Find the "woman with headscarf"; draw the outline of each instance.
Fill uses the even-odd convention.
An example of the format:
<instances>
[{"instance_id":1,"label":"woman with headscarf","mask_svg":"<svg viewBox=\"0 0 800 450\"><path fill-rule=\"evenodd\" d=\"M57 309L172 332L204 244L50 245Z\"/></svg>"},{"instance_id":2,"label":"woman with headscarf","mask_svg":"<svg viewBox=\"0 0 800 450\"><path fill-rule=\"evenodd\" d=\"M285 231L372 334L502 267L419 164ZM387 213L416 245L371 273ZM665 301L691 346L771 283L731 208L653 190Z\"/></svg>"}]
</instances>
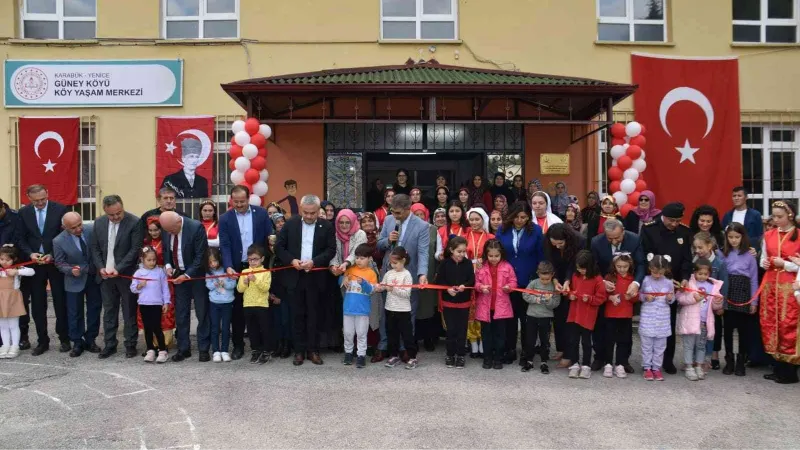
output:
<instances>
[{"instance_id":1,"label":"woman with headscarf","mask_svg":"<svg viewBox=\"0 0 800 450\"><path fill-rule=\"evenodd\" d=\"M366 205L366 209L369 211L373 211L381 207L384 199L384 186L382 181L380 178L376 178L371 184L369 191L367 192Z\"/></svg>"},{"instance_id":2,"label":"woman with headscarf","mask_svg":"<svg viewBox=\"0 0 800 450\"><path fill-rule=\"evenodd\" d=\"M570 202L569 196L565 182L560 181L555 184L556 193L553 199L553 204L552 208L554 213L563 219L566 212L566 208L569 206Z\"/></svg>"},{"instance_id":3,"label":"woman with headscarf","mask_svg":"<svg viewBox=\"0 0 800 450\"><path fill-rule=\"evenodd\" d=\"M202 224L206 232L209 247L219 247L218 230L219 232L217 208L216 203L211 200L203 200L199 206L199 210Z\"/></svg>"},{"instance_id":4,"label":"woman with headscarf","mask_svg":"<svg viewBox=\"0 0 800 450\"><path fill-rule=\"evenodd\" d=\"M576 203L571 203L567 208L565 215L564 223L573 229L577 234L582 234L583 230L583 226L582 219L580 212L580 206Z\"/></svg>"},{"instance_id":5,"label":"woman with headscarf","mask_svg":"<svg viewBox=\"0 0 800 450\"><path fill-rule=\"evenodd\" d=\"M641 192L636 207L630 211L624 221L625 229L634 233L639 234L643 225L654 220L661 214L661 210L655 207L655 196L652 191L646 190Z\"/></svg>"},{"instance_id":6,"label":"woman with headscarf","mask_svg":"<svg viewBox=\"0 0 800 450\"><path fill-rule=\"evenodd\" d=\"M559 223L563 222L559 217L552 213L550 196L546 192L542 191L535 191L531 197L531 208L533 212L533 222L540 227L543 233L546 233L550 226Z\"/></svg>"},{"instance_id":7,"label":"woman with headscarf","mask_svg":"<svg viewBox=\"0 0 800 450\"><path fill-rule=\"evenodd\" d=\"M438 229L445 227L447 222L447 212L446 208L438 208L434 211L433 220L433 225Z\"/></svg>"},{"instance_id":8,"label":"woman with headscarf","mask_svg":"<svg viewBox=\"0 0 800 450\"><path fill-rule=\"evenodd\" d=\"M507 202L513 202L514 198L513 194L510 188L506 184L506 180L504 172L496 172L493 177L492 182L490 189L491 194L493 199L502 194L506 199Z\"/></svg>"},{"instance_id":9,"label":"woman with headscarf","mask_svg":"<svg viewBox=\"0 0 800 450\"><path fill-rule=\"evenodd\" d=\"M396 192L391 188L387 188L384 192L384 202L375 212L375 216L377 220L376 227L380 229L386 218L390 213L390 204Z\"/></svg>"},{"instance_id":10,"label":"woman with headscarf","mask_svg":"<svg viewBox=\"0 0 800 450\"><path fill-rule=\"evenodd\" d=\"M512 197L514 200L512 204L516 202L521 202L528 203L528 194L525 188L523 176L517 175L513 177L513 181L510 189L512 193Z\"/></svg>"},{"instance_id":11,"label":"woman with headscarf","mask_svg":"<svg viewBox=\"0 0 800 450\"><path fill-rule=\"evenodd\" d=\"M507 199L505 195L500 194L495 197L493 206L495 210L499 211L503 217L507 214L509 205Z\"/></svg>"},{"instance_id":12,"label":"woman with headscarf","mask_svg":"<svg viewBox=\"0 0 800 450\"><path fill-rule=\"evenodd\" d=\"M438 291L428 290L423 290L419 292L419 301L415 317L416 321L416 338L424 341L424 346L427 351L434 351L439 332L435 315L438 304ZM430 239L429 244L428 271L427 276L435 280L436 268L434 253L436 247L437 227L430 223L429 228ZM416 203L411 205L411 213L428 223L430 219L429 213L426 207L420 203Z\"/></svg>"},{"instance_id":13,"label":"woman with headscarf","mask_svg":"<svg viewBox=\"0 0 800 450\"><path fill-rule=\"evenodd\" d=\"M527 196L528 200L532 199L534 193L538 191L544 191L543 187L539 179L534 179L530 181L529 181L527 185Z\"/></svg>"},{"instance_id":14,"label":"woman with headscarf","mask_svg":"<svg viewBox=\"0 0 800 450\"><path fill-rule=\"evenodd\" d=\"M601 212L593 221L588 224L587 231L587 242L591 243L593 237L604 232L603 228L607 219L616 219L622 222L624 220L618 211L616 201L611 195L606 195L602 200L600 204L601 208Z\"/></svg>"},{"instance_id":15,"label":"woman with headscarf","mask_svg":"<svg viewBox=\"0 0 800 450\"><path fill-rule=\"evenodd\" d=\"M484 185L481 175L475 174L472 179L472 186L470 186L470 192L469 207L472 208L479 206L488 214L491 210L492 204L492 194Z\"/></svg>"},{"instance_id":16,"label":"woman with headscarf","mask_svg":"<svg viewBox=\"0 0 800 450\"><path fill-rule=\"evenodd\" d=\"M587 224L597 217L601 212L601 208L599 202L599 194L595 191L590 191L587 196L587 206L581 210L581 217L582 223Z\"/></svg>"}]
</instances>

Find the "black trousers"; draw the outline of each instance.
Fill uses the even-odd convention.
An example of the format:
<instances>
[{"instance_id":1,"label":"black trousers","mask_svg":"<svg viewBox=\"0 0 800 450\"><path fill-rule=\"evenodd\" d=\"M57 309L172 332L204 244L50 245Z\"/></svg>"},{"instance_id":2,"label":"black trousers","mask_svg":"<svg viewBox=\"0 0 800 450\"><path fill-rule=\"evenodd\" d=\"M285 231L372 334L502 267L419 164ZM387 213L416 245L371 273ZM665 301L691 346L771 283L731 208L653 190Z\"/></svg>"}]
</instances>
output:
<instances>
[{"instance_id":1,"label":"black trousers","mask_svg":"<svg viewBox=\"0 0 800 450\"><path fill-rule=\"evenodd\" d=\"M388 352L390 357L399 356L400 339L402 337L405 349L408 353L411 359L416 358L418 350L417 343L412 330L411 317L411 312L401 312L385 310L387 341Z\"/></svg>"},{"instance_id":2,"label":"black trousers","mask_svg":"<svg viewBox=\"0 0 800 450\"><path fill-rule=\"evenodd\" d=\"M270 313L270 308L256 306L243 308L244 312L245 321L252 350L260 352L271 351L274 346L269 324L272 319Z\"/></svg>"},{"instance_id":3,"label":"black trousers","mask_svg":"<svg viewBox=\"0 0 800 450\"><path fill-rule=\"evenodd\" d=\"M605 318L605 340L606 346L603 359L606 363L616 365L628 365L630 356L632 351L632 318ZM614 350L616 346L616 360L614 357Z\"/></svg>"},{"instance_id":4,"label":"black trousers","mask_svg":"<svg viewBox=\"0 0 800 450\"><path fill-rule=\"evenodd\" d=\"M234 298L231 319L231 337L234 349L244 350L245 343L244 345L245 324L244 310L243 303L243 293L239 293L235 288L234 293ZM239 268L240 272L245 269L249 268L249 263L245 262L242 262Z\"/></svg>"},{"instance_id":5,"label":"black trousers","mask_svg":"<svg viewBox=\"0 0 800 450\"><path fill-rule=\"evenodd\" d=\"M443 312L446 328L446 353L449 357L457 355L460 356L465 356L466 352L466 343L467 327L469 316L469 308L450 308L444 307Z\"/></svg>"},{"instance_id":6,"label":"black trousers","mask_svg":"<svg viewBox=\"0 0 800 450\"><path fill-rule=\"evenodd\" d=\"M537 339L540 343L539 348L539 354L542 363L546 363L549 358L550 347L549 342L549 335L552 322L552 318L538 318L530 316L526 316L527 333L526 337L524 354L528 361L533 361L535 357L535 351Z\"/></svg>"},{"instance_id":7,"label":"black trousers","mask_svg":"<svg viewBox=\"0 0 800 450\"><path fill-rule=\"evenodd\" d=\"M31 293L33 280L32 277L21 277L20 289L23 299L24 306L27 313L19 318L19 324L21 335L21 340L27 340L29 335L30 313Z\"/></svg>"},{"instance_id":8,"label":"black trousers","mask_svg":"<svg viewBox=\"0 0 800 450\"><path fill-rule=\"evenodd\" d=\"M293 306L294 344L296 353L319 352L319 336L318 332L320 305L319 278L312 272L307 273L300 270L297 284L288 296Z\"/></svg>"},{"instance_id":9,"label":"black trousers","mask_svg":"<svg viewBox=\"0 0 800 450\"><path fill-rule=\"evenodd\" d=\"M592 333L592 346L595 359L605 362L610 362L606 359L607 351L607 341L608 337L606 333L607 330L605 314L605 303L599 307L596 321L594 329Z\"/></svg>"},{"instance_id":10,"label":"black trousers","mask_svg":"<svg viewBox=\"0 0 800 450\"><path fill-rule=\"evenodd\" d=\"M591 361L592 345L591 341L592 331L585 328L575 323L567 324L569 328L570 344L567 354L567 358L573 363L579 363L579 352L582 347L583 356L580 360L580 365L586 366L590 365Z\"/></svg>"},{"instance_id":11,"label":"black trousers","mask_svg":"<svg viewBox=\"0 0 800 450\"><path fill-rule=\"evenodd\" d=\"M161 327L162 309L162 305L139 305L139 311L141 316L144 332L146 345L148 350L161 350L166 351L165 338ZM158 347L154 346L153 341L154 335L157 340Z\"/></svg>"},{"instance_id":12,"label":"black trousers","mask_svg":"<svg viewBox=\"0 0 800 450\"><path fill-rule=\"evenodd\" d=\"M527 352L525 345L527 341L527 311L528 305L522 297L522 293L518 292L511 292L510 297L513 310L514 318L507 323L505 328L505 351L508 352L516 351L518 334L517 332L519 328L520 343L523 349L523 352ZM486 346L484 342L484 350Z\"/></svg>"},{"instance_id":13,"label":"black trousers","mask_svg":"<svg viewBox=\"0 0 800 450\"><path fill-rule=\"evenodd\" d=\"M723 335L723 329L727 327L727 319L724 318L727 317L727 311L722 315L715 315L715 337L713 343L713 351L718 352L722 349ZM726 346L726 351L730 348ZM742 336L742 334L739 335Z\"/></svg>"},{"instance_id":14,"label":"black trousers","mask_svg":"<svg viewBox=\"0 0 800 450\"><path fill-rule=\"evenodd\" d=\"M47 285L49 280L56 319L56 333L60 341L69 343L68 325L64 281L64 275L52 264L32 265L35 271L31 285L31 302L30 311L36 327L39 345L49 345L50 340L48 335L47 316Z\"/></svg>"},{"instance_id":15,"label":"black trousers","mask_svg":"<svg viewBox=\"0 0 800 450\"><path fill-rule=\"evenodd\" d=\"M677 308L678 302L676 301L670 305L670 319L671 335L667 339L667 346L665 350L662 367L674 366L674 357L676 345L676 335L675 331L677 314Z\"/></svg>"},{"instance_id":16,"label":"black trousers","mask_svg":"<svg viewBox=\"0 0 800 450\"><path fill-rule=\"evenodd\" d=\"M553 325L555 337L556 348L557 352L567 353L570 345L570 335L568 330L569 328L566 321L569 313L570 303L567 299L564 299L554 311Z\"/></svg>"},{"instance_id":17,"label":"black trousers","mask_svg":"<svg viewBox=\"0 0 800 450\"><path fill-rule=\"evenodd\" d=\"M508 328L516 328L516 319L491 319L492 312L490 312L490 322L481 322L481 336L483 344L484 356L485 361L501 362L505 352L505 343L506 333ZM516 340L516 332L514 338Z\"/></svg>"},{"instance_id":18,"label":"black trousers","mask_svg":"<svg viewBox=\"0 0 800 450\"><path fill-rule=\"evenodd\" d=\"M741 357L745 357L748 353L749 338L753 328L752 323L755 317L746 313L730 310L725 310L724 315L725 324L724 331L724 338L726 354L733 356L734 353L738 353ZM734 330L738 330L738 352L734 351L733 336ZM715 317L719 321L719 316Z\"/></svg>"}]
</instances>

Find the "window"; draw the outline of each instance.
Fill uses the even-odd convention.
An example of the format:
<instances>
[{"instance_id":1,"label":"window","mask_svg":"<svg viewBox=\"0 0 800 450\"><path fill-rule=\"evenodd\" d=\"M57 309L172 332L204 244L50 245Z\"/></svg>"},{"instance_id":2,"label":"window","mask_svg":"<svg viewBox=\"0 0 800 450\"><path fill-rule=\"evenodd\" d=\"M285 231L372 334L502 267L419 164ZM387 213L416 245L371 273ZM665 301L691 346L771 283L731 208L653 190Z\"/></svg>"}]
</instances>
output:
<instances>
[{"instance_id":1,"label":"window","mask_svg":"<svg viewBox=\"0 0 800 450\"><path fill-rule=\"evenodd\" d=\"M597 0L598 34L597 41L625 41L648 42L663 42L667 40L666 34L666 9L665 0Z\"/></svg>"},{"instance_id":2,"label":"window","mask_svg":"<svg viewBox=\"0 0 800 450\"><path fill-rule=\"evenodd\" d=\"M338 153L334 154L330 153L327 157L326 172L326 196L325 198L340 208L361 209L363 206L363 157L362 153Z\"/></svg>"},{"instance_id":3,"label":"window","mask_svg":"<svg viewBox=\"0 0 800 450\"><path fill-rule=\"evenodd\" d=\"M67 40L84 39L94 39L96 35L96 0L24 0L22 14L22 37L32 39L63 39Z\"/></svg>"},{"instance_id":4,"label":"window","mask_svg":"<svg viewBox=\"0 0 800 450\"><path fill-rule=\"evenodd\" d=\"M774 43L798 43L798 16L800 12L800 0L733 0L733 42Z\"/></svg>"},{"instance_id":5,"label":"window","mask_svg":"<svg viewBox=\"0 0 800 450\"><path fill-rule=\"evenodd\" d=\"M800 142L798 128L786 125L759 126L745 125L742 129L742 147L743 165L742 184L750 193L748 201L750 206L762 212L768 211L768 204L774 200L787 198L791 199L800 197L800 184L798 180L798 168L800 168Z\"/></svg>"},{"instance_id":6,"label":"window","mask_svg":"<svg viewBox=\"0 0 800 450\"><path fill-rule=\"evenodd\" d=\"M381 37L385 40L455 40L458 34L457 23L457 0L381 0Z\"/></svg>"},{"instance_id":7,"label":"window","mask_svg":"<svg viewBox=\"0 0 800 450\"><path fill-rule=\"evenodd\" d=\"M166 39L214 39L239 38L239 0L162 0L163 18L162 33Z\"/></svg>"}]
</instances>

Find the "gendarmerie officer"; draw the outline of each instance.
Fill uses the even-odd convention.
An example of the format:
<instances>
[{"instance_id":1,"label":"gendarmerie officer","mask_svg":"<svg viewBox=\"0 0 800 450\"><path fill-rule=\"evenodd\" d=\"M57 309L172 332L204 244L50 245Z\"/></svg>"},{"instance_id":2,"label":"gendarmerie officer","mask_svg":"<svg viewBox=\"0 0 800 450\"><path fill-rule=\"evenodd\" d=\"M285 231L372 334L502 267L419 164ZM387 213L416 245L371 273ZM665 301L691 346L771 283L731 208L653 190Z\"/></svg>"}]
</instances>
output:
<instances>
[{"instance_id":1,"label":"gendarmerie officer","mask_svg":"<svg viewBox=\"0 0 800 450\"><path fill-rule=\"evenodd\" d=\"M681 286L687 283L692 273L692 232L690 228L681 222L685 208L682 203L677 202L668 204L663 208L661 216L643 226L641 232L641 243L645 254L666 255L671 256L671 270L673 279L676 284ZM667 346L664 356L663 370L669 374L677 373L673 360L676 342L675 337L675 331L677 307L677 301L671 305L671 327L672 333L667 342Z\"/></svg>"}]
</instances>

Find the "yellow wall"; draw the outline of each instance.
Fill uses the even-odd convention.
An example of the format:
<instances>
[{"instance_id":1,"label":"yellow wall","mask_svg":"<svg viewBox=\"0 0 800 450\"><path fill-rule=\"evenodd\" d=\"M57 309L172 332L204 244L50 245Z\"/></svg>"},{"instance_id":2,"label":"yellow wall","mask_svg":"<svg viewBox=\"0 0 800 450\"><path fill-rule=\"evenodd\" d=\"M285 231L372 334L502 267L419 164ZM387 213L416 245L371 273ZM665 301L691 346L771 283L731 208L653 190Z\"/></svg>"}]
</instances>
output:
<instances>
[{"instance_id":1,"label":"yellow wall","mask_svg":"<svg viewBox=\"0 0 800 450\"><path fill-rule=\"evenodd\" d=\"M18 0L0 1L0 46L7 59L93 59L182 58L185 62L184 106L179 108L113 108L69 110L3 110L0 114L0 129L7 130L11 115L97 115L99 130L99 181L101 194L120 193L132 211L142 211L152 205L155 129L155 115L239 114L243 111L218 88L220 83L247 78L331 68L399 64L410 58L435 58L444 64L507 69L630 82L630 53L634 51L686 56L740 55L741 109L746 110L800 110L800 46L731 46L731 0L668 0L668 25L670 41L667 45L617 45L597 44L594 0L459 0L459 43L435 44L436 53L429 52L429 43L379 43L379 0L240 0L241 41L229 42L166 43L160 40L160 3L156 0L132 1L98 0L98 43L45 45L17 38L19 25ZM0 133L0 197L9 198L11 178L9 133ZM272 193L283 191L275 181L286 177L273 173ZM632 109L632 101L626 100L619 109ZM528 164L527 178L537 176ZM131 167L135 167L136 179L128 175Z\"/></svg>"}]
</instances>

